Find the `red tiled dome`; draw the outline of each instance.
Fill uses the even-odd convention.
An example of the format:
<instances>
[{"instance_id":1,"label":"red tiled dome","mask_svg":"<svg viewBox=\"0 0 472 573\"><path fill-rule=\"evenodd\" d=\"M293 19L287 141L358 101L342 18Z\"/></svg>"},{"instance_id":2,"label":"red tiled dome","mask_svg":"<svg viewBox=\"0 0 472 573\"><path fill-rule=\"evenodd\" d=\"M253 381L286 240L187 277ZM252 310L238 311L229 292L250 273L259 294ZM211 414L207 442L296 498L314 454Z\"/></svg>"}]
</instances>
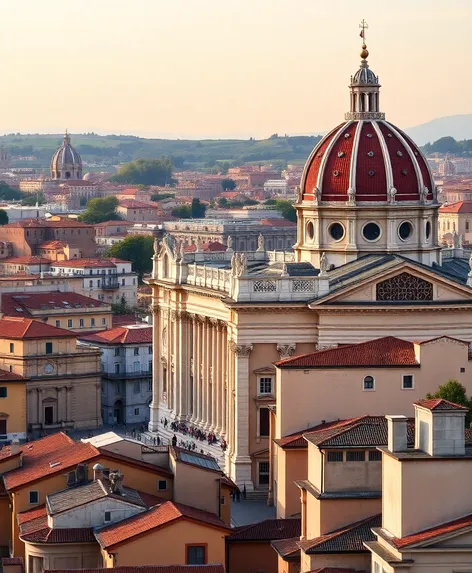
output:
<instances>
[{"instance_id":1,"label":"red tiled dome","mask_svg":"<svg viewBox=\"0 0 472 573\"><path fill-rule=\"evenodd\" d=\"M382 202L388 200L393 188L396 202L409 201L420 201L424 191L427 200L433 200L433 184L431 174L425 158L420 150L406 134L388 122L381 120L352 120L339 125L319 142L308 159L302 180L303 200L313 201L316 187L321 194L319 200L329 202L348 202L348 190L353 189L356 202Z\"/></svg>"}]
</instances>

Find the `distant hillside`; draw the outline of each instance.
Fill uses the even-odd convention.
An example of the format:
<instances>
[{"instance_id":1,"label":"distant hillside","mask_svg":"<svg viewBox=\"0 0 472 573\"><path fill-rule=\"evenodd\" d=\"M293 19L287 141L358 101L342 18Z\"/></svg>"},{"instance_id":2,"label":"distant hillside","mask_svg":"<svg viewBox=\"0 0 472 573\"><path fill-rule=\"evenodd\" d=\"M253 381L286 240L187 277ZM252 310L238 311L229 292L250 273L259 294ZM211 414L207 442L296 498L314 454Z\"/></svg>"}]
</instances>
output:
<instances>
[{"instance_id":1,"label":"distant hillside","mask_svg":"<svg viewBox=\"0 0 472 573\"><path fill-rule=\"evenodd\" d=\"M434 142L443 137L449 136L458 141L466 139L472 139L472 114L449 116L435 119L423 124L407 129L406 132L419 145L423 145Z\"/></svg>"},{"instance_id":2,"label":"distant hillside","mask_svg":"<svg viewBox=\"0 0 472 573\"><path fill-rule=\"evenodd\" d=\"M284 167L288 163L304 162L320 138L319 136L298 136L290 137L274 135L265 140L178 140L148 139L131 136L101 136L94 134L71 134L72 145L77 148L86 164L85 170L102 170L114 165L140 158L158 158L164 156L171 158L176 169L216 169L218 162L229 162L235 165L246 163L272 163L279 167ZM61 145L63 135L29 135L13 134L0 137L0 145L7 146L14 166L23 167L38 167L47 168L54 150Z\"/></svg>"}]
</instances>

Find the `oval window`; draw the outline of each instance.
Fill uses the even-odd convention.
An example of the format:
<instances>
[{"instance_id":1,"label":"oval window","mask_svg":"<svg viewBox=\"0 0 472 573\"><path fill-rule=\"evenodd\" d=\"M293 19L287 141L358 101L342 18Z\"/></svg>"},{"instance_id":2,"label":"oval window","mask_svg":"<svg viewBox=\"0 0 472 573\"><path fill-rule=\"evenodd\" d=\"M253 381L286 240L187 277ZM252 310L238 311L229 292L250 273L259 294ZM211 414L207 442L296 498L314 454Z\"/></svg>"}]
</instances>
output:
<instances>
[{"instance_id":1,"label":"oval window","mask_svg":"<svg viewBox=\"0 0 472 573\"><path fill-rule=\"evenodd\" d=\"M307 228L306 226L308 238L311 240L313 240L314 236L314 225L312 221L309 221L307 224Z\"/></svg>"},{"instance_id":2,"label":"oval window","mask_svg":"<svg viewBox=\"0 0 472 573\"><path fill-rule=\"evenodd\" d=\"M379 238L381 234L381 230L378 224L373 222L371 222L366 224L363 228L362 233L364 238L368 241L375 241Z\"/></svg>"},{"instance_id":3,"label":"oval window","mask_svg":"<svg viewBox=\"0 0 472 573\"><path fill-rule=\"evenodd\" d=\"M430 237L431 233L431 225L430 221L427 221L426 224L426 230L425 228L426 236L427 241Z\"/></svg>"},{"instance_id":4,"label":"oval window","mask_svg":"<svg viewBox=\"0 0 472 573\"><path fill-rule=\"evenodd\" d=\"M345 231L343 225L337 222L330 224L328 231L330 235L335 241L339 241L340 240L344 237Z\"/></svg>"},{"instance_id":5,"label":"oval window","mask_svg":"<svg viewBox=\"0 0 472 573\"><path fill-rule=\"evenodd\" d=\"M410 237L413 231L413 227L411 223L407 221L401 223L398 230L398 234L401 240L405 241L406 240Z\"/></svg>"}]
</instances>

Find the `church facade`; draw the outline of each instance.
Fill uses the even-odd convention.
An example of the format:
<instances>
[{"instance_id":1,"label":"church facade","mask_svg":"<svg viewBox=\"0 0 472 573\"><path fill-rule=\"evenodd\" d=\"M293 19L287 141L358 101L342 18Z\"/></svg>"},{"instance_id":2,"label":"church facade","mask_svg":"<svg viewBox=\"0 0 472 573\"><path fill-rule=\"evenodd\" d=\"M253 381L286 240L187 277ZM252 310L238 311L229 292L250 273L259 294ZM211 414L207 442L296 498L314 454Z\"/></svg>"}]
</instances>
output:
<instances>
[{"instance_id":1,"label":"church facade","mask_svg":"<svg viewBox=\"0 0 472 573\"><path fill-rule=\"evenodd\" d=\"M235 252L229 239L227 252L202 252L198 244L195 253L184 252L182 243L170 236L155 244L154 267L149 283L153 292L153 397L149 430L158 431L163 417L211 432L226 441L225 469L240 487L264 489L269 487L269 409L275 405L275 361L331 346L365 341L389 335L415 342L445 335L471 342L472 285L470 266L459 247L443 254L438 243L438 211L437 192L425 157L405 133L386 121L380 109L380 84L367 63L368 51L363 45L359 70L350 80L350 109L343 122L320 141L307 161L295 205L298 217L297 240L293 252L268 251L262 235L254 252Z\"/></svg>"}]
</instances>

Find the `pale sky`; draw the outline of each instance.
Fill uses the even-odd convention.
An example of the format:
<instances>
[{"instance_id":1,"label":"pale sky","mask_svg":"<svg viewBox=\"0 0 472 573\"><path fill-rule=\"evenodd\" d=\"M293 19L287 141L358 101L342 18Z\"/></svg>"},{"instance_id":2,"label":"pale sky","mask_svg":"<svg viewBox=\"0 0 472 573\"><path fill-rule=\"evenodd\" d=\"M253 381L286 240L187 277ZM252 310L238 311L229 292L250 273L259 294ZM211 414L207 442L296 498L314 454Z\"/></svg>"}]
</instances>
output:
<instances>
[{"instance_id":1,"label":"pale sky","mask_svg":"<svg viewBox=\"0 0 472 573\"><path fill-rule=\"evenodd\" d=\"M363 17L368 22L367 41L371 68L381 77L381 108L396 125L407 128L441 116L471 113L472 0L372 0L368 3L351 0L115 0L0 0L1 27L0 40L0 133L62 132L66 127L72 132L124 133L162 137L269 137L272 133L309 134L327 130L341 122L349 104L348 84L360 61L359 23Z\"/></svg>"}]
</instances>

